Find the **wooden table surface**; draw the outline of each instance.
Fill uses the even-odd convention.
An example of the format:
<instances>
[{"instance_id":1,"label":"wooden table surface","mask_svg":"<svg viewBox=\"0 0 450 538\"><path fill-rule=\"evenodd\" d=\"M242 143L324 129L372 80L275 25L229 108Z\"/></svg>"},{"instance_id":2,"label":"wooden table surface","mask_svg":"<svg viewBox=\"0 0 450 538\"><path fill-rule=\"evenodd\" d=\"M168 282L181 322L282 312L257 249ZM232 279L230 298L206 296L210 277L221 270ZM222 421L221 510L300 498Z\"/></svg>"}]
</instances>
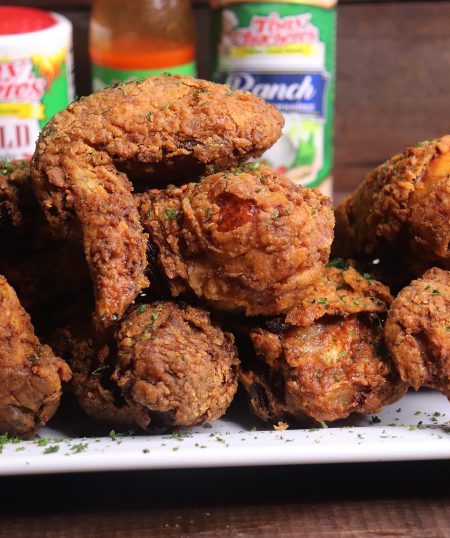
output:
<instances>
[{"instance_id":1,"label":"wooden table surface","mask_svg":"<svg viewBox=\"0 0 450 538\"><path fill-rule=\"evenodd\" d=\"M196 470L181 470L29 477L11 477L1 479L1 503L0 536L7 538L79 538L131 538L176 536L229 537L272 536L326 538L371 537L445 538L450 536L450 461L421 462Z\"/></svg>"}]
</instances>

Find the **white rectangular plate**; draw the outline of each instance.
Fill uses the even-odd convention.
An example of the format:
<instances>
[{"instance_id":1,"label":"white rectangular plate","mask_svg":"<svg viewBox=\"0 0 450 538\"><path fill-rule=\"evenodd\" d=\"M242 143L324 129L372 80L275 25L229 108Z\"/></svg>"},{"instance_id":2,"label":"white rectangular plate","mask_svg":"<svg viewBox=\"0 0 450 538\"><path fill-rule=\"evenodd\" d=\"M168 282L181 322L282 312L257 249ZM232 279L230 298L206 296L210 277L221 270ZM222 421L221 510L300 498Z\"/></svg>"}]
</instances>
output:
<instances>
[{"instance_id":1,"label":"white rectangular plate","mask_svg":"<svg viewBox=\"0 0 450 538\"><path fill-rule=\"evenodd\" d=\"M57 424L42 429L35 441L3 443L0 459L0 475L70 472L180 468L363 462L450 459L450 404L445 397L430 391L417 393L409 392L400 402L387 407L375 417L367 416L355 416L325 428L313 429L289 429L282 431L266 428L260 422L257 430L251 425L256 422L242 406L242 402L238 402L226 417L214 423L169 435L118 435L113 433L105 437L73 437L69 430Z\"/></svg>"}]
</instances>

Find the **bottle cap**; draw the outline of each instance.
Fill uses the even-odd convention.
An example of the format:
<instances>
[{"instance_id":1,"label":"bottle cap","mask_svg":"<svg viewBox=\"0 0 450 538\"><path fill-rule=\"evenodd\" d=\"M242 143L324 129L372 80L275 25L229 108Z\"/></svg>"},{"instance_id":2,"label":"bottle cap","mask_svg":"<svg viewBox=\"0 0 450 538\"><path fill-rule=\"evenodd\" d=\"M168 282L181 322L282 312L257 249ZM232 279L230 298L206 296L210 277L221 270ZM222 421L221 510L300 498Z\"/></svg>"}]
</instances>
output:
<instances>
[{"instance_id":1,"label":"bottle cap","mask_svg":"<svg viewBox=\"0 0 450 538\"><path fill-rule=\"evenodd\" d=\"M9 6L0 6L0 35L8 35L21 34L44 30L57 24L56 20L50 12L32 8Z\"/></svg>"}]
</instances>

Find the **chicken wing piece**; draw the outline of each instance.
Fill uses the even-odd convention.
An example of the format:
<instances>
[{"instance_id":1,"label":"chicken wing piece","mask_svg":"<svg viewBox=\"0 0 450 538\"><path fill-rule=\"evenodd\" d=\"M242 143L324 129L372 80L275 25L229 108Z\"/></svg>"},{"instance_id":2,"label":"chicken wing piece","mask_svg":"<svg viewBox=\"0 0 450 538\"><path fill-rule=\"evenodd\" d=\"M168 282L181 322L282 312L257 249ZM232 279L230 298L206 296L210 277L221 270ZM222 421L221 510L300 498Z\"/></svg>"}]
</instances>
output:
<instances>
[{"instance_id":1,"label":"chicken wing piece","mask_svg":"<svg viewBox=\"0 0 450 538\"><path fill-rule=\"evenodd\" d=\"M419 258L420 263L415 263L416 276L434 265L450 269L450 134L439 139L421 143L417 146L408 148L403 154L397 155L373 171L352 195L343 201L336 209L336 221L334 253L339 256L350 257L379 256L383 258L386 254L400 260L400 267L409 265L411 258Z\"/></svg>"},{"instance_id":2,"label":"chicken wing piece","mask_svg":"<svg viewBox=\"0 0 450 538\"><path fill-rule=\"evenodd\" d=\"M192 183L182 188L170 187L164 191L150 191L140 196L140 214L146 230L156 248L159 268L169 283L172 296L190 292L218 309L232 311L243 311L248 316L277 314L293 307L304 290L319 277L328 258L332 239L334 222L329 199L316 191L295 185L267 167L254 163L206 177L199 183Z\"/></svg>"},{"instance_id":3,"label":"chicken wing piece","mask_svg":"<svg viewBox=\"0 0 450 538\"><path fill-rule=\"evenodd\" d=\"M249 93L231 92L224 86L181 76L157 76L141 82L136 81L103 90L72 104L53 118L40 136L32 165L34 188L53 228L61 233L70 234L81 230L86 256L94 283L97 317L106 327L121 316L147 282L144 273L147 264L145 256L146 241L131 192L133 187L122 170L128 170L130 175L143 174L146 178L174 177L177 167L184 171L186 181L189 168L193 168L196 175L207 166L226 167L260 154L274 143L281 134L282 116L275 108Z\"/></svg>"},{"instance_id":4,"label":"chicken wing piece","mask_svg":"<svg viewBox=\"0 0 450 538\"><path fill-rule=\"evenodd\" d=\"M391 306L385 328L385 339L402 379L417 390L424 385L441 392L450 399L450 272L436 268L432 268L425 273L423 277L414 281L400 292Z\"/></svg>"},{"instance_id":5,"label":"chicken wing piece","mask_svg":"<svg viewBox=\"0 0 450 538\"><path fill-rule=\"evenodd\" d=\"M17 296L4 277L0 276L0 432L27 438L33 436L39 427L45 424L56 412L60 399L62 382L69 381L71 376L70 369L64 361L54 355L50 347L41 344L35 334L29 316L20 304Z\"/></svg>"},{"instance_id":6,"label":"chicken wing piece","mask_svg":"<svg viewBox=\"0 0 450 538\"><path fill-rule=\"evenodd\" d=\"M180 306L170 302L155 302L148 304L141 304L125 317L109 345L97 346L92 338L75 336L73 331L64 330L59 339L74 371L73 390L85 412L96 419L118 425L137 426L147 431L165 431L178 427L188 427L205 421L214 420L223 415L230 404L237 389L239 362L232 335L225 333L211 321L208 313L203 309Z\"/></svg>"}]
</instances>

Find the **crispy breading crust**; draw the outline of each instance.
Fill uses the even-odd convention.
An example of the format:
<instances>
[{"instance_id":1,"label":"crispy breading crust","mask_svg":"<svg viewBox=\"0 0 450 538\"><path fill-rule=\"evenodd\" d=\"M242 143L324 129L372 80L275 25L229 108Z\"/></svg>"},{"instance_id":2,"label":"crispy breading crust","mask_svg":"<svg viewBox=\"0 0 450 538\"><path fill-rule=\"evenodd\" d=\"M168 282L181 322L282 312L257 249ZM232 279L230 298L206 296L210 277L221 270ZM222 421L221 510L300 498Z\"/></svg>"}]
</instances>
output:
<instances>
[{"instance_id":1,"label":"crispy breading crust","mask_svg":"<svg viewBox=\"0 0 450 538\"><path fill-rule=\"evenodd\" d=\"M450 239L450 175L433 178L427 177L427 172L434 159L444 156L450 151L450 134L442 138L422 143L415 147L409 147L404 153L395 156L369 174L355 192L339 204L335 212L336 218L335 241L333 248L334 254L345 257L380 256L387 252L401 258L408 257L412 253L420 256L422 263L427 260L427 269L434 264L438 264L446 268L450 268L450 251L448 247Z\"/></svg>"},{"instance_id":2,"label":"crispy breading crust","mask_svg":"<svg viewBox=\"0 0 450 538\"><path fill-rule=\"evenodd\" d=\"M422 386L428 386L441 392L450 399L450 272L436 268L432 268L425 273L423 277L414 281L408 286L402 290L393 302L390 309L385 327L385 335L386 343L391 353L402 378L417 390Z\"/></svg>"},{"instance_id":3,"label":"crispy breading crust","mask_svg":"<svg viewBox=\"0 0 450 538\"><path fill-rule=\"evenodd\" d=\"M243 311L250 316L262 314L267 315L285 312L294 305L305 288L314 282L328 258L333 234L333 217L329 200L318 192L295 185L265 166L259 166L255 163L207 177L197 184L189 184L183 188L170 187L164 191L150 191L140 196L140 214L151 241L157 246L159 265L168 280L173 297L190 291L216 308L231 311Z\"/></svg>"},{"instance_id":4,"label":"crispy breading crust","mask_svg":"<svg viewBox=\"0 0 450 538\"><path fill-rule=\"evenodd\" d=\"M138 294L148 283L144 275L146 264L146 238L141 226L132 194L132 187L124 174L118 173L106 152L96 150L83 140L77 121L77 116L86 117L89 110L78 110L76 104L56 115L41 135L33 160L33 179L35 191L53 228L68 236L73 236L80 227L69 217L74 211L81 224L86 259L90 268L96 299L96 309L99 323L106 326L119 319Z\"/></svg>"},{"instance_id":5,"label":"crispy breading crust","mask_svg":"<svg viewBox=\"0 0 450 538\"><path fill-rule=\"evenodd\" d=\"M122 324L118 336L118 354L117 367L112 377L120 388L125 399L131 405L136 405L146 410L150 418L154 414L153 420L167 426L188 426L216 419L223 415L230 404L237 389L239 363L233 337L212 323L208 313L202 309L190 307L182 308L171 302L158 302L148 305L142 305L132 312Z\"/></svg>"},{"instance_id":6,"label":"crispy breading crust","mask_svg":"<svg viewBox=\"0 0 450 538\"><path fill-rule=\"evenodd\" d=\"M41 345L35 334L29 316L20 304L17 296L4 277L0 276L0 432L28 438L33 436L38 428L46 423L55 413L59 404L61 393L61 382L70 380L71 375L70 369L63 360L55 356L49 346Z\"/></svg>"},{"instance_id":7,"label":"crispy breading crust","mask_svg":"<svg viewBox=\"0 0 450 538\"><path fill-rule=\"evenodd\" d=\"M347 316L361 312L374 313L385 313L388 305L393 301L388 287L377 281L369 274L362 275L348 264L346 268L330 267L324 268L322 276L310 287L306 289L303 296L296 306L287 314L285 321L291 324L301 326L309 326L316 320L325 315L336 315Z\"/></svg>"},{"instance_id":8,"label":"crispy breading crust","mask_svg":"<svg viewBox=\"0 0 450 538\"><path fill-rule=\"evenodd\" d=\"M66 357L73 369L72 389L84 411L94 419L120 426L139 427L146 431L166 431L178 427L185 427L220 417L229 406L237 389L238 371L239 362L232 335L224 332L210 320L209 315L205 310L191 307L181 307L169 302L155 302L147 305L142 304L125 317L117 333L111 334L108 342L99 345L90 334L89 327L76 322L60 331L56 337L55 347Z\"/></svg>"},{"instance_id":9,"label":"crispy breading crust","mask_svg":"<svg viewBox=\"0 0 450 538\"><path fill-rule=\"evenodd\" d=\"M53 118L40 136L32 164L34 188L52 226L62 233L71 234L75 228L70 221L76 219L81 224L86 256L92 274L98 319L106 326L120 318L147 282L144 276L146 237L142 230L131 192L132 187L125 174L117 170L129 167L151 175L155 166L168 168L180 158L184 166L189 161L222 167L238 163L250 157L259 155L276 141L280 134L283 122L281 114L262 100L248 93L232 92L225 86L181 76L158 76L139 82L132 82L103 90L72 104Z\"/></svg>"},{"instance_id":10,"label":"crispy breading crust","mask_svg":"<svg viewBox=\"0 0 450 538\"><path fill-rule=\"evenodd\" d=\"M295 420L307 426L312 421L322 422L346 418L352 413L377 413L380 408L401 398L406 391L407 385L401 381L388 356L383 352L382 329L378 317L372 314L358 314L344 318L326 316L308 327L292 327L276 335L263 329L251 330L250 337L259 361L246 370L245 362L240 379L248 393L251 409L263 420L274 422L281 420L291 421Z\"/></svg>"}]
</instances>

